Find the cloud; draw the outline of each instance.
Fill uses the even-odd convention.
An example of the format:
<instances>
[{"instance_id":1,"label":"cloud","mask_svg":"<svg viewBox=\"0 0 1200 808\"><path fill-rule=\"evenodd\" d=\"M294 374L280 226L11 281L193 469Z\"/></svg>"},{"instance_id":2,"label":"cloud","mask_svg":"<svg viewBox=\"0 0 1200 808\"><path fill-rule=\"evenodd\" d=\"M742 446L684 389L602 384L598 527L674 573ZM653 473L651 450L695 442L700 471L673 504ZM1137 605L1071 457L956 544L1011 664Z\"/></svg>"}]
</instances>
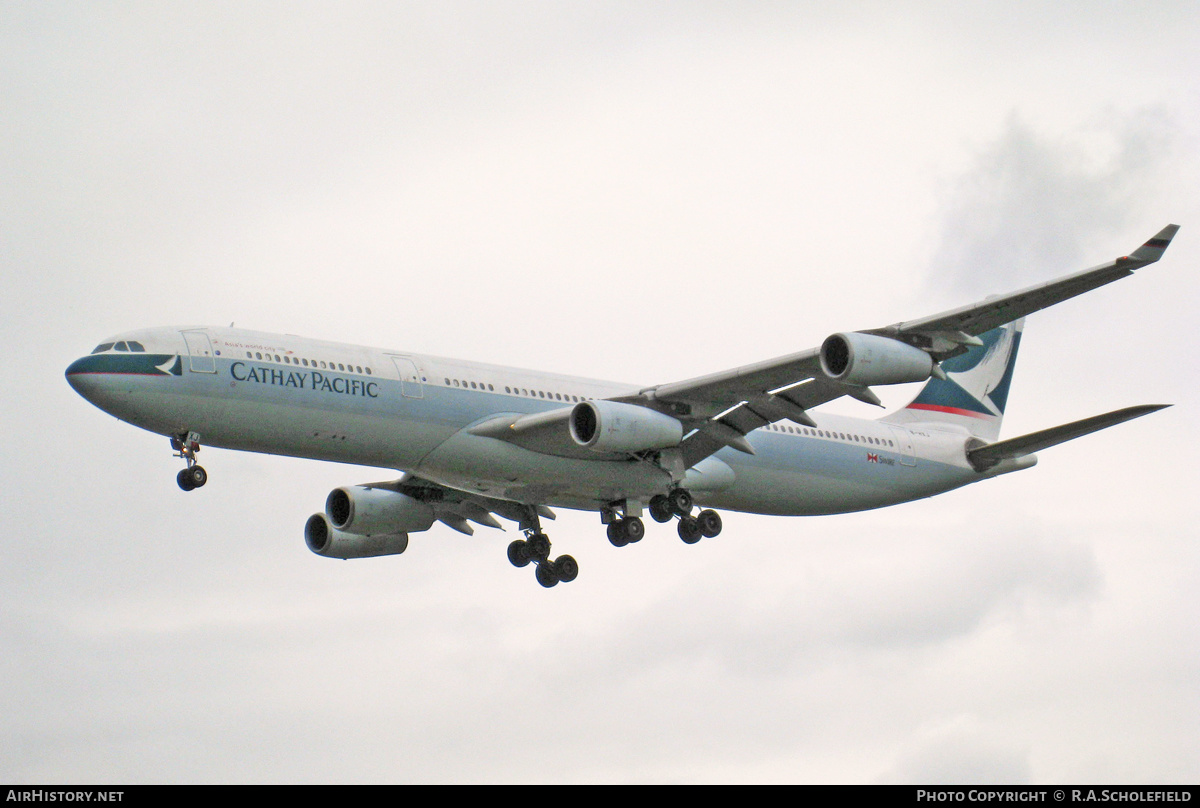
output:
<instances>
[{"instance_id":1,"label":"cloud","mask_svg":"<svg viewBox=\"0 0 1200 808\"><path fill-rule=\"evenodd\" d=\"M1046 280L1047 267L1082 267L1085 256L1114 233L1122 235L1145 209L1149 190L1159 185L1179 138L1170 114L1162 109L1149 109L1124 116L1107 117L1090 128L1047 135L1012 114L999 137L975 151L967 170L944 185L942 207L943 229L940 246L934 256L931 284L978 297Z\"/></svg>"},{"instance_id":2,"label":"cloud","mask_svg":"<svg viewBox=\"0 0 1200 808\"><path fill-rule=\"evenodd\" d=\"M913 737L891 770L880 776L880 783L920 783L934 785L1017 785L1031 783L1032 773L1028 750L1025 746L998 738L995 728L987 726L973 716L959 715L937 725L924 728Z\"/></svg>"}]
</instances>

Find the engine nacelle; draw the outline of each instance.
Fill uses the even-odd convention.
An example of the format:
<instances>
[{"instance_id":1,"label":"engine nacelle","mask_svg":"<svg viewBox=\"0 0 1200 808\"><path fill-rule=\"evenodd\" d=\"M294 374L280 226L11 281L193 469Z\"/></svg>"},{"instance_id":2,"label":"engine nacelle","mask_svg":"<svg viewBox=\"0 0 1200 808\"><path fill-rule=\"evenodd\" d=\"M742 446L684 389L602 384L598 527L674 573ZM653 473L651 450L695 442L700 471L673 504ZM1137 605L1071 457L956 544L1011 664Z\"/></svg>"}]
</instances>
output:
<instances>
[{"instance_id":1,"label":"engine nacelle","mask_svg":"<svg viewBox=\"0 0 1200 808\"><path fill-rule=\"evenodd\" d=\"M675 418L641 406L604 400L592 400L578 403L572 410L569 422L570 435L578 445L600 452L634 452L678 446L683 436L683 424Z\"/></svg>"},{"instance_id":2,"label":"engine nacelle","mask_svg":"<svg viewBox=\"0 0 1200 808\"><path fill-rule=\"evenodd\" d=\"M406 533L390 534L378 534L369 536L343 532L331 526L324 514L313 514L306 523L304 534L306 543L310 550L319 556L341 559L365 558L400 554L404 552L408 545L408 537Z\"/></svg>"},{"instance_id":3,"label":"engine nacelle","mask_svg":"<svg viewBox=\"0 0 1200 808\"><path fill-rule=\"evenodd\" d=\"M852 385L863 386L925 381L930 378L934 365L932 357L923 350L887 337L853 332L833 334L823 342L820 352L820 361L823 372L832 380Z\"/></svg>"},{"instance_id":4,"label":"engine nacelle","mask_svg":"<svg viewBox=\"0 0 1200 808\"><path fill-rule=\"evenodd\" d=\"M333 490L327 498L325 514L330 525L339 531L360 535L395 534L424 531L430 528L435 518L434 510L425 503L401 493L385 489L368 488L363 486L347 486Z\"/></svg>"}]
</instances>

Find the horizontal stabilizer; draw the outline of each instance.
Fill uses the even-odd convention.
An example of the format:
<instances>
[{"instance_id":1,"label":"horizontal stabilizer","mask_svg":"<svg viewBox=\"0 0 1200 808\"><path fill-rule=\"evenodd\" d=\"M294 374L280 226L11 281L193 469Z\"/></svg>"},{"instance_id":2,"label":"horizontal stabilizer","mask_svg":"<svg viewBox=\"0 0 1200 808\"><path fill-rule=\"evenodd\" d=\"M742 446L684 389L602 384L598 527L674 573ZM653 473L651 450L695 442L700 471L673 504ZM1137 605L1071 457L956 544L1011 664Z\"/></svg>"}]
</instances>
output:
<instances>
[{"instance_id":1,"label":"horizontal stabilizer","mask_svg":"<svg viewBox=\"0 0 1200 808\"><path fill-rule=\"evenodd\" d=\"M986 445L968 451L967 456L972 467L981 472L991 468L1003 460L1020 457L1124 422L1162 409L1171 405L1141 405L1127 408Z\"/></svg>"}]
</instances>

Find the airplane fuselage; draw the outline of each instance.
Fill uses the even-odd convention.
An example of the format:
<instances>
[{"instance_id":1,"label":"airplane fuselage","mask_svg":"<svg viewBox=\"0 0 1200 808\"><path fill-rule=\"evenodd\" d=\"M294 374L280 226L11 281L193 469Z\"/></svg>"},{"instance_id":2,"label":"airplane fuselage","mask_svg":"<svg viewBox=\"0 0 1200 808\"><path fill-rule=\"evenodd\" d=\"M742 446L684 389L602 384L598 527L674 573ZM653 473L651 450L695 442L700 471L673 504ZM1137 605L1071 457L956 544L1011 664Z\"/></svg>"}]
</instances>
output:
<instances>
[{"instance_id":1,"label":"airplane fuselage","mask_svg":"<svg viewBox=\"0 0 1200 808\"><path fill-rule=\"evenodd\" d=\"M120 419L167 437L195 431L208 446L402 470L459 490L519 502L593 510L612 500L646 500L678 483L664 467L646 456L607 460L547 454L467 431L496 415L541 413L573 406L576 402L637 393L639 386L237 329L196 327L147 329L111 338L106 349L79 359L66 371L71 385L93 404ZM940 424L896 424L814 413L816 427L781 422L749 434L753 455L725 448L687 472L685 484L701 503L715 508L778 515L813 515L866 510L933 495L991 476L971 469L964 457L969 434Z\"/></svg>"},{"instance_id":2,"label":"airplane fuselage","mask_svg":"<svg viewBox=\"0 0 1200 808\"><path fill-rule=\"evenodd\" d=\"M170 438L172 448L186 465L175 477L180 490L192 491L207 484L208 472L195 457L202 445L401 470L403 477L335 488L304 526L304 540L311 552L327 558L367 558L404 553L411 533L428 531L436 521L469 535L477 524L500 529L495 515L516 522L524 537L508 543L508 561L517 568L530 566L543 588L575 580L580 568L571 555L554 556L540 520L554 517L551 506L597 511L614 547L636 543L645 536L644 511L657 523L675 520L679 538L687 544L722 534L721 509L773 515L819 515L874 509L933 495L1036 464L1036 452L1165 408L1161 403L1131 406L1003 440L999 438L1026 316L1132 274L1159 260L1179 228L1169 224L1131 253L1083 271L931 315L866 330L830 334L820 346L699 376L647 387L231 328L169 327L130 332L102 344L67 368L68 381L86 400L122 420ZM815 413L816 408L845 396L878 405L873 386L922 383L910 404L875 421Z\"/></svg>"}]
</instances>

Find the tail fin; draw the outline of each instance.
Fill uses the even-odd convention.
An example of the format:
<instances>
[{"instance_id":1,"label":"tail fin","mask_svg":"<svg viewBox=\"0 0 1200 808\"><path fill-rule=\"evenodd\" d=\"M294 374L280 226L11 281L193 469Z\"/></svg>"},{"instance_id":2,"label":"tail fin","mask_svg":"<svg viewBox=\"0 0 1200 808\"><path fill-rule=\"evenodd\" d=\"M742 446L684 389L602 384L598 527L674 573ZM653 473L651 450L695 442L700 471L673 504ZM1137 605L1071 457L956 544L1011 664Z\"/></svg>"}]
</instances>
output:
<instances>
[{"instance_id":1,"label":"tail fin","mask_svg":"<svg viewBox=\"0 0 1200 808\"><path fill-rule=\"evenodd\" d=\"M946 379L931 377L916 398L903 409L884 417L884 421L895 423L934 423L953 424L966 428L970 434L990 442L998 437L1010 387L1024 323L1022 318L979 335L980 345L970 347L966 352L941 363Z\"/></svg>"}]
</instances>

